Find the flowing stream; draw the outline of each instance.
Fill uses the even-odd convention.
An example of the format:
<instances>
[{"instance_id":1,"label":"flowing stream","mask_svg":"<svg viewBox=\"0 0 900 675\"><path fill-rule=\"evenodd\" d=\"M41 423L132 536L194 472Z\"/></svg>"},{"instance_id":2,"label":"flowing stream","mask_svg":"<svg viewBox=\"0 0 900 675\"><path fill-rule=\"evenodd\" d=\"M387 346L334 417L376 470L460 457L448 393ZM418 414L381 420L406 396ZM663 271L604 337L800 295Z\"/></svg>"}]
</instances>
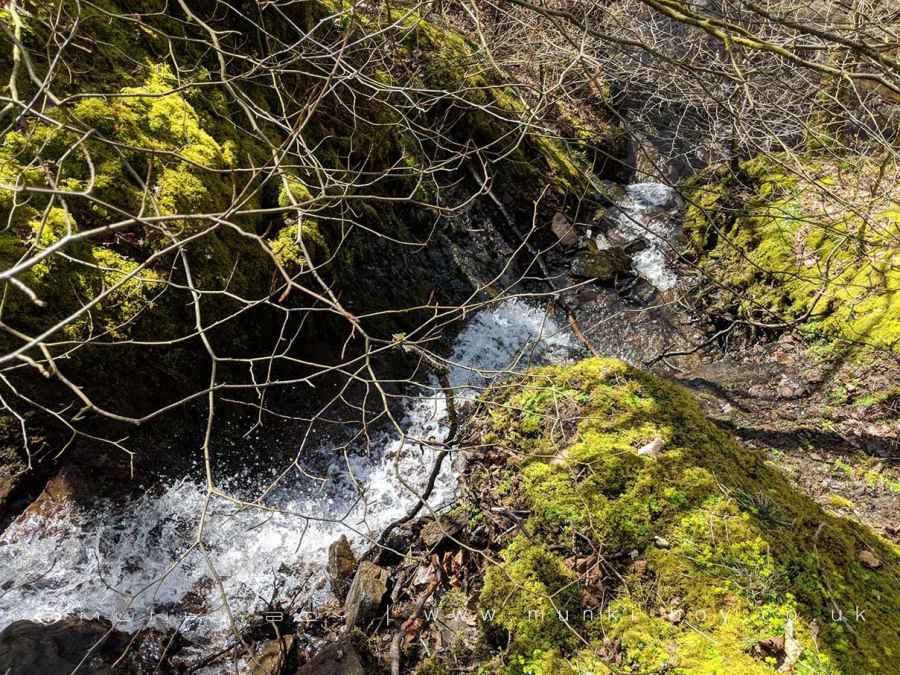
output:
<instances>
[{"instance_id":1,"label":"flowing stream","mask_svg":"<svg viewBox=\"0 0 900 675\"><path fill-rule=\"evenodd\" d=\"M676 285L678 278L670 262L673 257L672 246L678 234L674 216L681 207L681 201L675 189L660 183L635 183L625 186L625 197L618 201L611 214L614 225L609 233L618 240L630 243L637 241L642 242L643 248L632 255L631 262L633 271L661 291L669 290ZM612 245L607 236L598 233L595 238L598 248L602 250Z\"/></svg>"},{"instance_id":2,"label":"flowing stream","mask_svg":"<svg viewBox=\"0 0 900 675\"><path fill-rule=\"evenodd\" d=\"M299 476L281 482L265 503L275 510L241 509L221 498L209 499L202 539L208 558L196 545L199 519L207 499L205 486L186 478L126 504L101 503L92 508L73 506L47 520L39 515L15 522L0 538L0 629L18 619L50 621L73 615L85 618L105 617L127 632L141 627L176 628L192 639L211 638L229 628L222 590L232 614L240 617L264 610L272 597L303 596L312 607L330 597L323 573L329 544L345 533L358 552L391 521L407 512L416 499L402 483L422 486L435 458L435 449L384 432L370 443L366 453L344 454L333 448L320 448L334 456L324 481ZM473 396L500 371L518 369L539 363L568 361L580 353L579 343L542 309L515 298L482 310L469 318L448 355L455 364L449 378L459 396ZM433 394L411 399L406 405L401 425L409 436L440 441L447 437L446 404L443 395ZM447 461L428 505L437 510L452 501L457 483L451 463ZM275 477L274 470L248 467L247 475L234 479L246 492L248 476L257 491Z\"/></svg>"}]
</instances>

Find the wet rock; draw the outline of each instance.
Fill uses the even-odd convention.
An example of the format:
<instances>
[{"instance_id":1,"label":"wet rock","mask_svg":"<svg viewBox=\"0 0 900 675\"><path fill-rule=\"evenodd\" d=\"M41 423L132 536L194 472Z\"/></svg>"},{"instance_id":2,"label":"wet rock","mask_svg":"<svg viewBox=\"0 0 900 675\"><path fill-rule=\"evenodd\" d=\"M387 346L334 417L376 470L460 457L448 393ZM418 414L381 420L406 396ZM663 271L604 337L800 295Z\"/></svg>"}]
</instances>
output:
<instances>
[{"instance_id":1,"label":"wet rock","mask_svg":"<svg viewBox=\"0 0 900 675\"><path fill-rule=\"evenodd\" d=\"M631 240L625 240L622 247L627 254L631 256L649 248L650 244L646 239L640 238L636 238Z\"/></svg>"},{"instance_id":2,"label":"wet rock","mask_svg":"<svg viewBox=\"0 0 900 675\"><path fill-rule=\"evenodd\" d=\"M346 598L345 607L345 623L348 630L358 626L364 628L378 613L387 590L389 575L388 570L368 561L363 561L358 568Z\"/></svg>"},{"instance_id":3,"label":"wet rock","mask_svg":"<svg viewBox=\"0 0 900 675\"><path fill-rule=\"evenodd\" d=\"M412 528L406 526L396 528L382 543L382 547L379 551L374 561L380 565L389 566L395 565L402 560L402 556L396 552L409 550L415 543L416 538L413 532Z\"/></svg>"},{"instance_id":4,"label":"wet rock","mask_svg":"<svg viewBox=\"0 0 900 675\"><path fill-rule=\"evenodd\" d=\"M615 229L608 229L606 232L598 234L596 240L600 249L620 247L629 255L632 255L646 249L650 246L649 242L644 238L640 236L635 236L630 233L624 233Z\"/></svg>"},{"instance_id":5,"label":"wet rock","mask_svg":"<svg viewBox=\"0 0 900 675\"><path fill-rule=\"evenodd\" d=\"M0 441L0 515L4 512L7 504L26 481L28 468L17 447L10 442ZM5 418L0 415L0 431L3 430Z\"/></svg>"},{"instance_id":6,"label":"wet rock","mask_svg":"<svg viewBox=\"0 0 900 675\"><path fill-rule=\"evenodd\" d=\"M637 278L634 283L629 286L626 293L622 294L630 301L638 305L644 305L649 303L658 295L658 289L651 283L645 279L641 278Z\"/></svg>"},{"instance_id":7,"label":"wet rock","mask_svg":"<svg viewBox=\"0 0 900 675\"><path fill-rule=\"evenodd\" d=\"M87 654L91 653L85 664L78 669L78 673L84 675L110 675L114 673L112 666L128 648L129 636L119 631L111 631L111 624L104 620L85 620L67 619L49 624L44 624L28 621L17 621L6 627L0 634L0 673L7 675L43 675L73 672Z\"/></svg>"},{"instance_id":8,"label":"wet rock","mask_svg":"<svg viewBox=\"0 0 900 675\"><path fill-rule=\"evenodd\" d=\"M122 489L123 483L122 477L114 470L104 473L102 469L88 468L74 464L70 464L63 467L51 478L46 483L42 491L19 517L21 519L40 517L50 520L62 512L76 505L90 503L99 497L107 497Z\"/></svg>"},{"instance_id":9,"label":"wet rock","mask_svg":"<svg viewBox=\"0 0 900 675\"><path fill-rule=\"evenodd\" d=\"M382 671L360 641L351 637L347 637L327 645L318 651L314 657L296 671L296 675L373 675Z\"/></svg>"},{"instance_id":10,"label":"wet rock","mask_svg":"<svg viewBox=\"0 0 900 675\"><path fill-rule=\"evenodd\" d=\"M255 662L252 669L252 675L282 675L286 670L288 664L293 654L294 644L294 638L291 634L278 639L273 639L262 644L260 650L255 658Z\"/></svg>"},{"instance_id":11,"label":"wet rock","mask_svg":"<svg viewBox=\"0 0 900 675\"><path fill-rule=\"evenodd\" d=\"M876 569L880 567L882 563L878 557L868 550L862 550L858 555L858 561L866 567L870 569Z\"/></svg>"},{"instance_id":12,"label":"wet rock","mask_svg":"<svg viewBox=\"0 0 900 675\"><path fill-rule=\"evenodd\" d=\"M595 278L601 281L608 281L631 270L631 258L623 248L614 246L606 249L600 249L593 242L589 242L586 248L572 261L570 270L573 275L585 278Z\"/></svg>"},{"instance_id":13,"label":"wet rock","mask_svg":"<svg viewBox=\"0 0 900 675\"><path fill-rule=\"evenodd\" d=\"M332 590L337 598L342 601L345 599L358 565L356 557L345 535L341 535L341 537L329 546L328 553L327 573L330 581Z\"/></svg>"},{"instance_id":14,"label":"wet rock","mask_svg":"<svg viewBox=\"0 0 900 675\"><path fill-rule=\"evenodd\" d=\"M577 245L579 238L576 230L574 226L565 215L560 212L556 212L552 218L551 229L556 236L563 247L571 248Z\"/></svg>"}]
</instances>

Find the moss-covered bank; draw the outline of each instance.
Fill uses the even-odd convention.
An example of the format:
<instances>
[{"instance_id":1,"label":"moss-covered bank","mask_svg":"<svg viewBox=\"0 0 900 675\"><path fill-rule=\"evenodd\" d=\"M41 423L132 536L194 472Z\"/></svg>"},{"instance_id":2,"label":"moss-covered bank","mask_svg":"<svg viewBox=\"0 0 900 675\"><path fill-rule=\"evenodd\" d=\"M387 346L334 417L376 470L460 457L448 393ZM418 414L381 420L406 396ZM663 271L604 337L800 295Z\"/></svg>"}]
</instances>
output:
<instances>
[{"instance_id":1,"label":"moss-covered bank","mask_svg":"<svg viewBox=\"0 0 900 675\"><path fill-rule=\"evenodd\" d=\"M679 673L775 673L893 673L900 657L900 557L896 548L857 524L829 515L800 492L774 467L707 420L690 394L676 385L613 360L590 359L569 367L543 368L495 390L485 400L487 412L475 440L483 459L470 470L473 493L492 494L507 507L529 513L516 535L509 535L487 567L478 610L495 612L488 626L495 644L509 647L481 664L485 672L538 673L674 672Z\"/></svg>"},{"instance_id":2,"label":"moss-covered bank","mask_svg":"<svg viewBox=\"0 0 900 675\"><path fill-rule=\"evenodd\" d=\"M384 315L361 319L370 334L390 344L392 334L416 325L422 315L404 310L431 302L448 305L468 295L455 280L450 254L439 250L444 223L430 206L464 200L481 186L469 184L473 147L490 166L492 184L514 213L527 212L547 182L553 187L546 203L585 189L579 152L533 126L524 131L518 119L527 114L501 73L490 74L467 39L404 9L375 7L364 10L334 1L258 7L253 3L190 2L191 11L218 34L223 53L242 54L293 43L307 30L309 45L341 44L344 38L370 46L341 56L361 74L321 97L323 54L291 56L273 78L245 75L241 59L227 59L223 70L204 27L175 4L158 0L89 2L20 2L19 29L8 11L0 11L0 21L20 35L34 74L21 65L15 82L20 100L36 97L32 112L8 109L2 123L15 121L0 140L0 267L6 269L50 247L67 234L85 236L15 275L43 304L34 303L18 285L3 280L0 319L21 335L1 334L3 353L22 345L22 336L49 332L45 342L65 373L99 404L132 416L146 413L205 384L208 374L205 350L198 339L184 259L188 260L213 348L222 356L263 358L279 350L279 336L301 330L299 357L322 362L352 331L346 320L317 308L309 322L302 311L312 300L299 292L284 294L283 272L318 295L324 282L355 315ZM54 406L68 403L68 393L26 367L14 373L29 395ZM316 112L303 125L302 144L289 143L285 128L313 100ZM253 381L245 365L222 363L221 379L237 383ZM13 68L12 49L0 49L0 80L6 90ZM241 106L228 82L239 82ZM279 166L272 160L275 147L283 154ZM58 56L59 34L68 36ZM251 124L244 110L257 112Z\"/></svg>"},{"instance_id":3,"label":"moss-covered bank","mask_svg":"<svg viewBox=\"0 0 900 675\"><path fill-rule=\"evenodd\" d=\"M900 343L900 188L889 179L896 167L891 160L878 161L866 158L837 159L833 156L776 154L745 161L734 172L721 166L692 179L686 192L690 204L684 221L701 268L720 285L710 295L714 310L766 326L797 322L805 330L826 340L841 339L898 352Z\"/></svg>"}]
</instances>

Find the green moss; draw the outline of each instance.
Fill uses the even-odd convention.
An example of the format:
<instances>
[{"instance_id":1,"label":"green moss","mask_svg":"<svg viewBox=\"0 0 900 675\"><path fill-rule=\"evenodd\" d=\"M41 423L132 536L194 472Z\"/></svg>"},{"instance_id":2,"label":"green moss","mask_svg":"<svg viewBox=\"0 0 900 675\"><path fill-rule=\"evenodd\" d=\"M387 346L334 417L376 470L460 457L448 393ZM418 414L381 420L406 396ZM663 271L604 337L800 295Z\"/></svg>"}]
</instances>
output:
<instances>
[{"instance_id":1,"label":"green moss","mask_svg":"<svg viewBox=\"0 0 900 675\"><path fill-rule=\"evenodd\" d=\"M291 176L284 182L280 188L278 196L278 205L283 208L298 205L302 205L312 200L312 195L308 187L298 178Z\"/></svg>"},{"instance_id":2,"label":"green moss","mask_svg":"<svg viewBox=\"0 0 900 675\"><path fill-rule=\"evenodd\" d=\"M741 447L732 437L706 420L692 397L680 387L612 360L591 359L572 366L540 369L486 398L492 412L488 427L491 445L509 452L522 481L512 481L521 507L530 512L523 531L502 550L502 564L488 570L480 600L482 608L498 609L494 622L510 633L511 649L497 670L520 673L540 671L548 654L576 673L585 659L600 658L559 621L547 621L552 606L570 609L571 625L588 644L614 644L626 656L620 672L769 673L777 671L778 661L759 644L789 633L801 648L794 672L823 673L887 673L900 653L900 620L893 609L900 603L900 556L897 549L860 525L829 515L794 487L759 454ZM587 550L597 551L605 572L602 589L595 577L580 575L572 565ZM857 558L862 549L869 549L884 563L876 571L863 567ZM639 455L637 451L654 438L664 442L656 456ZM535 415L546 421L537 429L532 422ZM865 623L856 617L857 608L865 611Z\"/></svg>"},{"instance_id":3,"label":"green moss","mask_svg":"<svg viewBox=\"0 0 900 675\"><path fill-rule=\"evenodd\" d=\"M304 246L313 263L318 264L330 255L330 250L327 241L321 232L317 223L311 220L306 220L301 224L295 224L282 228L272 242L271 247L277 261L285 270L289 274L293 276L309 266L304 253Z\"/></svg>"},{"instance_id":4,"label":"green moss","mask_svg":"<svg viewBox=\"0 0 900 675\"><path fill-rule=\"evenodd\" d=\"M205 31L161 0L96 0L77 12L79 40L91 48L91 67L52 73L52 91L62 102L25 117L0 140L0 184L0 223L0 257L7 266L60 238L69 227L82 232L120 224L90 240L72 244L17 277L47 303L39 309L14 284L2 283L2 321L26 333L43 332L120 281L120 285L70 326L51 335L61 351L83 337L131 343L190 336L195 326L181 253L170 250L175 242L190 240L183 252L202 300L201 314L218 351L236 356L271 353L271 330L277 310L259 301L272 295L287 305L299 302L300 294L281 295L272 256L292 275L305 274L313 264L353 308L365 307L367 332L388 336L422 320L417 314L380 311L423 306L434 289L432 262L418 255L402 289L371 286L371 267L413 260L403 242L436 241L434 213L405 199L448 205L446 186L458 183L460 149L480 146L498 194L515 188L520 197L509 208L531 216L532 202L549 181L557 193L583 187L583 160L575 144L520 126L526 111L506 75L484 67L484 58L464 36L395 6L350 13L348 4L327 0L266 9L250 21L235 7L197 7L219 34L225 53L290 35L295 24L331 40L341 28L324 19L333 9L348 9L338 22L354 35L381 42L383 61L351 63L364 74L352 107L347 106L346 88L318 97L319 82L302 58L277 84L256 77L240 80L242 101L259 109L254 130L222 80L239 75L231 61L223 74ZM75 18L71 2L29 3L24 39L40 79L48 73L45 44L52 44L52 26L69 27ZM118 355L138 347L95 348L90 345L67 355L66 372L116 396L93 372L127 372ZM166 375L189 387L197 341L181 340L166 354ZM301 145L277 121L285 101L311 100L316 99L315 113L303 123ZM322 315L313 329L317 340L339 321ZM21 71L18 85L23 101L37 93ZM7 82L11 64L0 54L0 81ZM174 394L176 390L148 376L148 387ZM284 149L281 167L273 167L272 147ZM64 203L46 188L68 189ZM367 76L392 87L367 88ZM240 311L241 320L216 324ZM135 400L149 398L133 386ZM444 169L423 172L425 165Z\"/></svg>"},{"instance_id":5,"label":"green moss","mask_svg":"<svg viewBox=\"0 0 900 675\"><path fill-rule=\"evenodd\" d=\"M122 337L128 332L126 326L153 303L153 299L165 288L161 278L154 272L106 247L81 242L68 248L67 257L51 256L34 265L21 278L43 304L40 308L15 287L8 288L4 309L8 318L15 320L20 329L35 330L47 320L57 321L77 311L86 299L103 298L94 304L90 312L84 312L64 327L63 334L69 339L110 338ZM52 208L44 216L30 221L32 237L23 242L17 238L6 236L0 246L0 257L5 266L19 259L31 247L41 249L78 230L77 224L70 214L59 208ZM161 334L165 332L162 324L158 328Z\"/></svg>"},{"instance_id":6,"label":"green moss","mask_svg":"<svg viewBox=\"0 0 900 675\"><path fill-rule=\"evenodd\" d=\"M563 563L562 558L548 549L546 545L536 544L519 535L503 552L503 564L489 568L480 597L481 606L495 611L493 622L507 630L518 652L526 653L530 659L541 660L548 655L571 649L576 639L575 633L565 625L563 618L578 625L581 619L577 604L577 590L573 583L577 578Z\"/></svg>"},{"instance_id":7,"label":"green moss","mask_svg":"<svg viewBox=\"0 0 900 675\"><path fill-rule=\"evenodd\" d=\"M828 502L832 507L839 509L853 510L856 507L853 501L840 495L829 495Z\"/></svg>"},{"instance_id":8,"label":"green moss","mask_svg":"<svg viewBox=\"0 0 900 675\"><path fill-rule=\"evenodd\" d=\"M768 323L801 320L809 333L831 339L838 338L896 351L900 349L900 251L895 244L900 233L900 221L889 194L869 194L861 187L880 171L876 163L859 160L855 165L809 157L795 173L789 156L762 156L742 164L738 177L716 169L692 185L684 224L705 271L730 289L723 301L723 309ZM867 213L865 221L857 213Z\"/></svg>"}]
</instances>

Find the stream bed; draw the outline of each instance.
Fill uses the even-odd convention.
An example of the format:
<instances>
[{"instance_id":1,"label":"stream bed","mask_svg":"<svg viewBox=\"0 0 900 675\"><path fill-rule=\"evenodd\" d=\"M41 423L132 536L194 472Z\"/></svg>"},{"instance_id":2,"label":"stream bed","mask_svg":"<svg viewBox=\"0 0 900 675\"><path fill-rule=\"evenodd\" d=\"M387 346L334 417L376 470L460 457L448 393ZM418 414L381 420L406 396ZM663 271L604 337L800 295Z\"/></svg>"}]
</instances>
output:
<instances>
[{"instance_id":1,"label":"stream bed","mask_svg":"<svg viewBox=\"0 0 900 675\"><path fill-rule=\"evenodd\" d=\"M268 510L240 507L220 497L208 498L204 484L185 477L126 504L101 502L90 508L71 505L51 518L36 516L18 520L0 536L0 629L19 619L51 621L70 616L110 619L119 630L132 631L142 628L176 629L193 641L213 641L229 628L228 614L242 619L265 610L272 598L301 597L298 608L313 608L331 597L324 574L328 546L344 533L359 552L391 521L406 513L417 499L404 484L420 489L424 483L438 450L414 439L442 442L448 432L445 399L437 388L406 401L400 425L405 434L381 432L364 447L347 453L325 446L318 452L334 454L325 477L309 477L296 472L280 482L264 501ZM517 370L541 363L570 361L581 354L581 344L544 309L520 299L509 299L471 315L446 356L455 364L448 375L457 397L473 397L502 371ZM281 473L274 468L250 466L226 488L241 499L252 500ZM457 486L453 463L446 461L428 506L437 510L451 503ZM198 527L205 508L207 519L198 539Z\"/></svg>"}]
</instances>

